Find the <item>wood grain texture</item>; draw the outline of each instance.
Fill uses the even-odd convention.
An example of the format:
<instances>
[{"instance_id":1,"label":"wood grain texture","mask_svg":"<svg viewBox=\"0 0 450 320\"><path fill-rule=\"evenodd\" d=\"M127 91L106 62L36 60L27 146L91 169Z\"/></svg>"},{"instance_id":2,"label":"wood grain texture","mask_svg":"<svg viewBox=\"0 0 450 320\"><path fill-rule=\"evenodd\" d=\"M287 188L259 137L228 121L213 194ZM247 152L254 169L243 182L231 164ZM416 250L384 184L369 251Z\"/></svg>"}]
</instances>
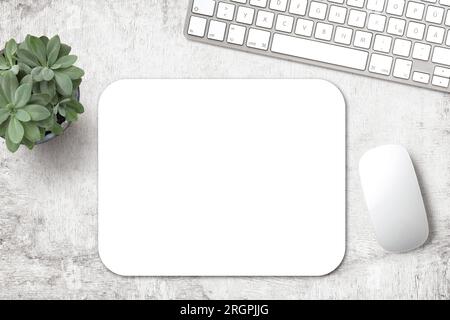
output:
<instances>
[{"instance_id":1,"label":"wood grain texture","mask_svg":"<svg viewBox=\"0 0 450 320\"><path fill-rule=\"evenodd\" d=\"M1 0L0 41L4 42L12 36L21 41L27 33L52 35L58 33L80 57L79 63L87 72L82 88L82 100L87 110L85 115L61 137L30 152L24 149L13 155L7 152L4 143L0 142L0 299L18 298L121 299L144 298L210 299L227 298L235 299L388 298L450 299L450 96L443 94L370 79L339 72L197 44L185 40L182 31L187 6L186 1L148 0ZM109 83L122 78L323 78L337 84L344 93L348 106L348 249L344 262L336 272L324 278L125 278L114 275L104 267L97 254L97 104L100 94ZM386 143L401 143L410 150L419 174L431 221L432 234L429 243L423 248L405 255L388 255L376 244L360 189L357 167L360 156L369 148ZM124 106L124 117L133 119L133 106ZM117 145L117 152L127 152L127 146Z\"/></svg>"}]
</instances>

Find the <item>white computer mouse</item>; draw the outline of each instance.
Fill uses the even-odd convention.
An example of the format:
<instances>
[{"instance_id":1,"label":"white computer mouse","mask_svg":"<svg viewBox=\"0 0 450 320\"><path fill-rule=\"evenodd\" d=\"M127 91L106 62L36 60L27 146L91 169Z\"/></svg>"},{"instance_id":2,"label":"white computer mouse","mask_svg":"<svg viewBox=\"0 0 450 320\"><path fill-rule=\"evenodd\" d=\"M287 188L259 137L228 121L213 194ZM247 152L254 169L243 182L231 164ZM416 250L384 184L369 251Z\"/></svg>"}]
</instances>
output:
<instances>
[{"instance_id":1,"label":"white computer mouse","mask_svg":"<svg viewBox=\"0 0 450 320\"><path fill-rule=\"evenodd\" d=\"M421 246L427 241L429 234L429 228L427 215L418 181L412 161L406 149L398 145L386 145L368 151L362 158L360 162L360 175L364 194L373 223L378 243L387 251L397 253L408 252Z\"/></svg>"}]
</instances>

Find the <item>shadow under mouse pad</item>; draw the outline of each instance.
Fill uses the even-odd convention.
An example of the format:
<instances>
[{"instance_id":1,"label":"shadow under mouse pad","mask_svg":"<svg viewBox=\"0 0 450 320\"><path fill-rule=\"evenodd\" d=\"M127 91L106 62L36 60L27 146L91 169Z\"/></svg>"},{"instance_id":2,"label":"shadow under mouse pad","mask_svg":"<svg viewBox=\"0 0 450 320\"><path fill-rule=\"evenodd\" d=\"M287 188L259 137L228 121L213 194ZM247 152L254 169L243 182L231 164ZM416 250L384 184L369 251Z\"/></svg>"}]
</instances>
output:
<instances>
[{"instance_id":1,"label":"shadow under mouse pad","mask_svg":"<svg viewBox=\"0 0 450 320\"><path fill-rule=\"evenodd\" d=\"M318 276L328 274L339 266L345 254L346 162L346 111L344 98L338 89L328 82L320 80L154 80L123 80L111 84L101 96L99 108L99 250L102 260L109 269L118 274L128 276Z\"/></svg>"}]
</instances>

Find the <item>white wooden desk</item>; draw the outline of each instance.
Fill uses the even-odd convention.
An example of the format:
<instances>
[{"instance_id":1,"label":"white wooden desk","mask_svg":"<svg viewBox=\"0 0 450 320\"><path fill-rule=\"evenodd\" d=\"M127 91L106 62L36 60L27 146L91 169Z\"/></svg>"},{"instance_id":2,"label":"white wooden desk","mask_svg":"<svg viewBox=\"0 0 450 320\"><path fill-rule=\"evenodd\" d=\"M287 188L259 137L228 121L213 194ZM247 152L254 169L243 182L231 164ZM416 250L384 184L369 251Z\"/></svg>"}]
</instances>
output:
<instances>
[{"instance_id":1,"label":"white wooden desk","mask_svg":"<svg viewBox=\"0 0 450 320\"><path fill-rule=\"evenodd\" d=\"M2 141L0 145L0 298L133 298L222 299L399 298L449 299L450 292L450 96L443 94L308 66L187 42L181 34L186 12L186 0L150 0L9 0L0 2L0 42L13 37L22 40L27 33L52 35L58 33L64 41L72 44L74 53L80 55L79 63L87 72L82 88L82 100L86 107L86 114L62 137L31 152L23 150L13 155L7 153ZM100 94L109 83L122 78L158 78L323 78L337 84L345 95L348 106L348 244L347 255L341 267L332 275L322 278L183 278L167 279L118 277L107 270L97 255L97 104ZM418 171L430 216L432 231L430 242L424 248L405 255L388 255L376 244L360 189L357 167L359 158L367 149L385 143L400 143L409 149ZM124 114L132 115L132 106L123 105ZM117 152L128 152L126 145L117 145ZM118 128L116 134L127 134Z\"/></svg>"}]
</instances>

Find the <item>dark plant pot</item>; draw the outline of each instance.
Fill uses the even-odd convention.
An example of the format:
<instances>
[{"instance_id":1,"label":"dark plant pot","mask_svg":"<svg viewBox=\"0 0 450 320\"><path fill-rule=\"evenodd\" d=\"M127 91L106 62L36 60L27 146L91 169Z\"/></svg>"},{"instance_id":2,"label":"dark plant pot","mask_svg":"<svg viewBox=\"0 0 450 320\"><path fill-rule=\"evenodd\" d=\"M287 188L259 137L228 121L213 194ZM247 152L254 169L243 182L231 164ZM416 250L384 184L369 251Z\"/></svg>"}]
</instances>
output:
<instances>
[{"instance_id":1,"label":"dark plant pot","mask_svg":"<svg viewBox=\"0 0 450 320\"><path fill-rule=\"evenodd\" d=\"M51 133L46 133L46 134L42 140L36 142L35 144L38 145L46 143L56 138L58 136L53 133L49 132ZM60 125L62 126L64 133L66 129L70 127L70 123L66 121L65 121Z\"/></svg>"},{"instance_id":2,"label":"dark plant pot","mask_svg":"<svg viewBox=\"0 0 450 320\"><path fill-rule=\"evenodd\" d=\"M53 133L50 132L46 133L46 134L43 139L35 143L38 145L46 143L56 138L58 136ZM64 133L66 130L66 129L70 127L70 123L68 121L64 120L60 125L62 126ZM76 99L79 103L80 99L80 89L78 88L76 92Z\"/></svg>"}]
</instances>

